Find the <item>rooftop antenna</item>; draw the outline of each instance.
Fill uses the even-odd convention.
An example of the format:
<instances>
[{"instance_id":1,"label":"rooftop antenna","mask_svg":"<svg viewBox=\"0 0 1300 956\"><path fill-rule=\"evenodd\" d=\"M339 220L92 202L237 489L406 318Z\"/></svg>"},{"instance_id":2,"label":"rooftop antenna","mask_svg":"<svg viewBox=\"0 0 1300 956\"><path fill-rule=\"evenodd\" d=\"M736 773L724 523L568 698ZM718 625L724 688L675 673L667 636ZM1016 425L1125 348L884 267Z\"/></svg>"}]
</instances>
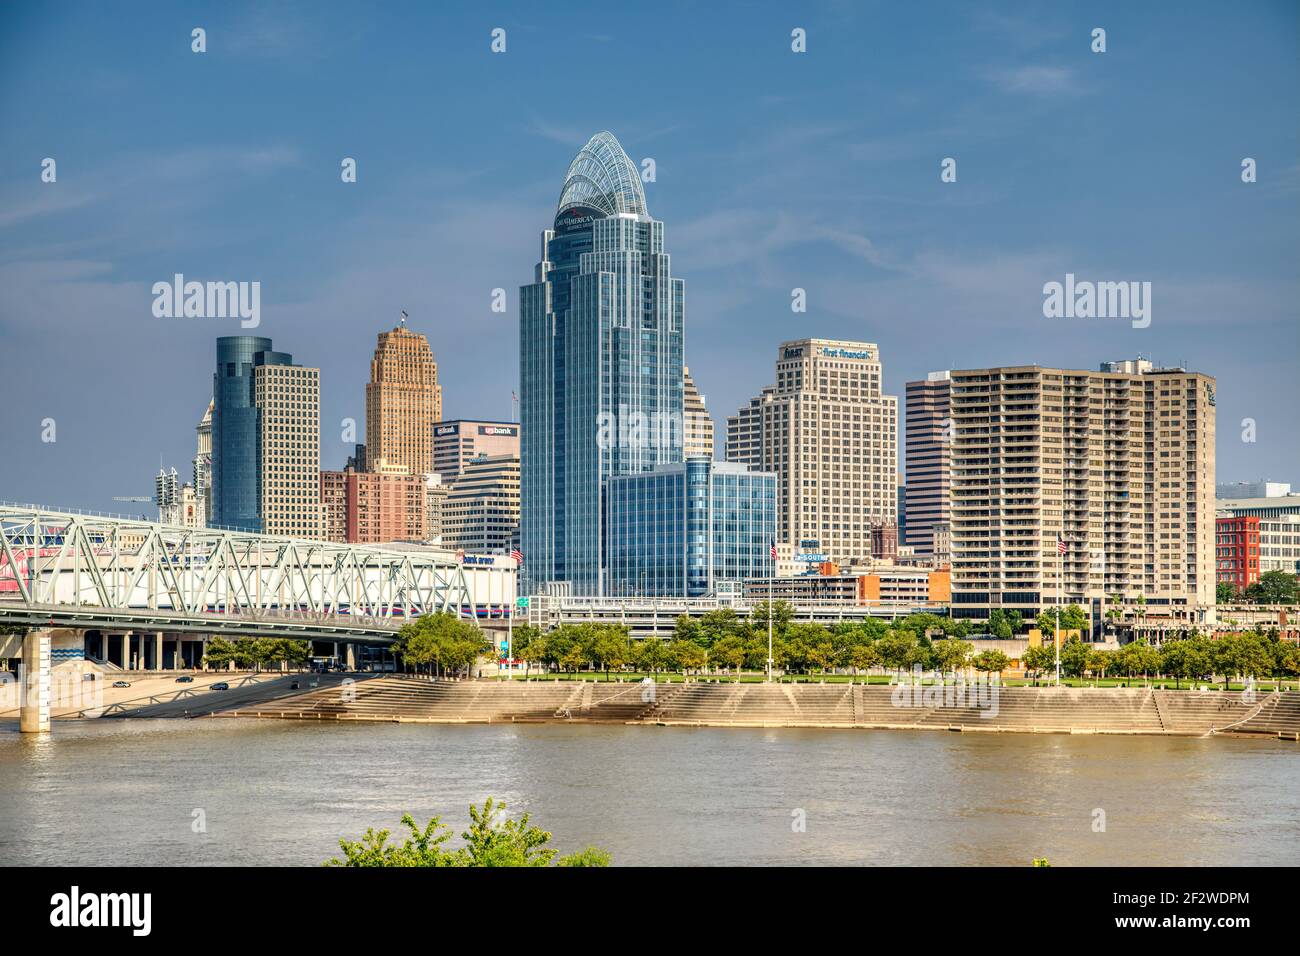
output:
<instances>
[{"instance_id":1,"label":"rooftop antenna","mask_svg":"<svg viewBox=\"0 0 1300 956\"><path fill-rule=\"evenodd\" d=\"M408 313L404 310L400 311L399 327L405 328L407 317L408 319Z\"/></svg>"}]
</instances>

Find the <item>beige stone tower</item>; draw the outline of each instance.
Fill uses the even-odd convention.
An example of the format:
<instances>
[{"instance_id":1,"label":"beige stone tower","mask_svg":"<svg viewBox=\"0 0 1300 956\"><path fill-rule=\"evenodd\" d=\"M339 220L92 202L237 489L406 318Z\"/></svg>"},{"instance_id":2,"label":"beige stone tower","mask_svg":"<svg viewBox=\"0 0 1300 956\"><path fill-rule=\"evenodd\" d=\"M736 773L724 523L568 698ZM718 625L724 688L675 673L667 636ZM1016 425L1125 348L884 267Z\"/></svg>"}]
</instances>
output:
<instances>
[{"instance_id":1,"label":"beige stone tower","mask_svg":"<svg viewBox=\"0 0 1300 956\"><path fill-rule=\"evenodd\" d=\"M379 462L385 462L385 470L398 471L415 476L433 472L433 426L442 419L441 389L437 382L437 366L426 336L406 329L404 322L399 327L379 334L366 391L366 453L371 470L379 470Z\"/></svg>"}]
</instances>

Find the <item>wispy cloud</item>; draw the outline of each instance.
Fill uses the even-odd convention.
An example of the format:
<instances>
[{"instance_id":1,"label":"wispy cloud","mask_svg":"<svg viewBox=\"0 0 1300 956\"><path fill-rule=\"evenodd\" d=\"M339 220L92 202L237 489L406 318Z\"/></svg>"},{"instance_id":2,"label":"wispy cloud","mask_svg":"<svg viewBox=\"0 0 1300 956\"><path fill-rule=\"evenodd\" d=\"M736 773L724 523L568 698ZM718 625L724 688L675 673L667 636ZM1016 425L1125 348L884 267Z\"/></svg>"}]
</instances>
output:
<instances>
[{"instance_id":1,"label":"wispy cloud","mask_svg":"<svg viewBox=\"0 0 1300 956\"><path fill-rule=\"evenodd\" d=\"M1007 69L998 69L990 72L990 78L994 84L1005 92L1045 96L1075 93L1081 90L1076 74L1068 67L1056 66L1033 65Z\"/></svg>"}]
</instances>

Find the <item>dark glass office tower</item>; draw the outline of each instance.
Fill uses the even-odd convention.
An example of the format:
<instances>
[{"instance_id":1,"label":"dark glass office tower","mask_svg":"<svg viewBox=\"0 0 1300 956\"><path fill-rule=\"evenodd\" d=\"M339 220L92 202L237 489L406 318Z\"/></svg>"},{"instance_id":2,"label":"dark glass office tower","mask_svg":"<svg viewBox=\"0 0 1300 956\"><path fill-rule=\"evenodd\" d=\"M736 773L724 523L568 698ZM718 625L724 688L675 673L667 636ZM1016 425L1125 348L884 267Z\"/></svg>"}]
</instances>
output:
<instances>
[{"instance_id":1,"label":"dark glass office tower","mask_svg":"<svg viewBox=\"0 0 1300 956\"><path fill-rule=\"evenodd\" d=\"M245 335L217 338L217 361L213 384L211 504L211 522L214 526L254 532L261 532L259 473L259 409L255 401L254 368L261 365L292 365L292 355L272 351L272 339Z\"/></svg>"},{"instance_id":2,"label":"dark glass office tower","mask_svg":"<svg viewBox=\"0 0 1300 956\"><path fill-rule=\"evenodd\" d=\"M684 282L673 277L663 243L663 223L649 217L638 170L612 135L601 131L586 144L569 166L551 229L544 230L534 284L521 287L521 538L527 587L540 590L549 582L569 582L573 595L608 594L604 557L605 481L613 475L648 471L661 464L682 461Z\"/></svg>"}]
</instances>

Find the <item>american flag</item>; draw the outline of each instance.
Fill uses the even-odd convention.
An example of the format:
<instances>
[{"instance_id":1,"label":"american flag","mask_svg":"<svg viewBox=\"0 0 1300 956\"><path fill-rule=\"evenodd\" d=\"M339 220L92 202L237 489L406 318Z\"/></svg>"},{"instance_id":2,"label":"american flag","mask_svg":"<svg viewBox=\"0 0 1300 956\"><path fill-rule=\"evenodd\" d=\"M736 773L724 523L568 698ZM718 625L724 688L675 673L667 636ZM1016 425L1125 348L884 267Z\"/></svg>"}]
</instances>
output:
<instances>
[{"instance_id":1,"label":"american flag","mask_svg":"<svg viewBox=\"0 0 1300 956\"><path fill-rule=\"evenodd\" d=\"M520 567L524 565L524 554L520 549L516 548L511 551L510 555L517 563Z\"/></svg>"},{"instance_id":2,"label":"american flag","mask_svg":"<svg viewBox=\"0 0 1300 956\"><path fill-rule=\"evenodd\" d=\"M777 560L777 549L774 538L770 548L770 555L773 560Z\"/></svg>"},{"instance_id":3,"label":"american flag","mask_svg":"<svg viewBox=\"0 0 1300 956\"><path fill-rule=\"evenodd\" d=\"M1058 531L1057 540L1057 550L1058 554L1066 554L1068 550L1067 544L1062 535Z\"/></svg>"},{"instance_id":4,"label":"american flag","mask_svg":"<svg viewBox=\"0 0 1300 956\"><path fill-rule=\"evenodd\" d=\"M463 563L465 558L465 551L462 549L458 549L455 553L455 557L457 561Z\"/></svg>"}]
</instances>

